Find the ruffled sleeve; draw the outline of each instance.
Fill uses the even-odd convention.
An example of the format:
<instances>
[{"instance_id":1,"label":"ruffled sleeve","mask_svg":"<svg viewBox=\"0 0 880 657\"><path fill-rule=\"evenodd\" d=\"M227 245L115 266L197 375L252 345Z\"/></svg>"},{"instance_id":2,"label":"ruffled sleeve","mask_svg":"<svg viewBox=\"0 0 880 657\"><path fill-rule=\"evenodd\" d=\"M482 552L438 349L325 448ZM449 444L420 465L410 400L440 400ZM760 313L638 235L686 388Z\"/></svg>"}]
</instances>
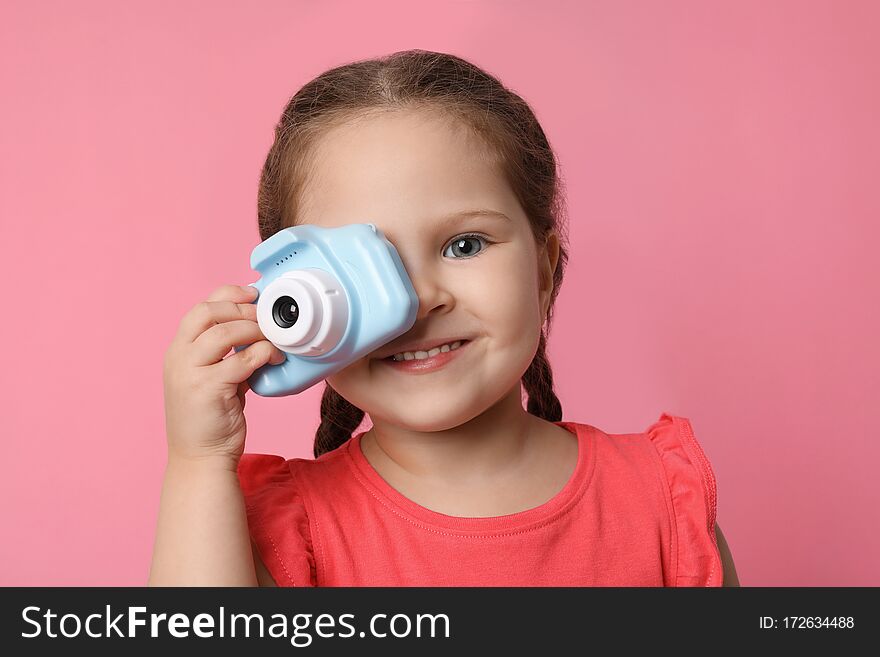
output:
<instances>
[{"instance_id":1,"label":"ruffled sleeve","mask_svg":"<svg viewBox=\"0 0 880 657\"><path fill-rule=\"evenodd\" d=\"M722 586L723 570L715 534L716 508L716 480L708 459L697 441L688 419L662 412L659 420L649 427L647 434L658 454L670 493L675 546L672 552L675 576L675 586Z\"/></svg>"},{"instance_id":2,"label":"ruffled sleeve","mask_svg":"<svg viewBox=\"0 0 880 657\"><path fill-rule=\"evenodd\" d=\"M263 454L243 454L239 462L238 475L246 506L249 529L253 541L257 547L261 559L278 586L316 586L315 565L309 521L305 502L297 488L293 469L290 462L280 456Z\"/></svg>"}]
</instances>

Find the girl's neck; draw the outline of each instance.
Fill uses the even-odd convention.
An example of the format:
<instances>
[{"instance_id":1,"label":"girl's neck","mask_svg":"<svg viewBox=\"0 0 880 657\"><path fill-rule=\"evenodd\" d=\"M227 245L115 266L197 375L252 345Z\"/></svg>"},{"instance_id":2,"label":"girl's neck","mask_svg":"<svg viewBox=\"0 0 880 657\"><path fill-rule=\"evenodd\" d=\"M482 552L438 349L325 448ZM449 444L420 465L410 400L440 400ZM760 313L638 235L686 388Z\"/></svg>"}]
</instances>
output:
<instances>
[{"instance_id":1,"label":"girl's neck","mask_svg":"<svg viewBox=\"0 0 880 657\"><path fill-rule=\"evenodd\" d=\"M478 418L451 430L430 433L401 431L398 426L392 429L381 423L360 437L360 450L373 468L389 485L411 501L433 511L458 517L484 517L503 516L534 508L546 502L559 493L573 475L578 461L578 439L570 431L527 413L521 406L519 389Z\"/></svg>"},{"instance_id":2,"label":"girl's neck","mask_svg":"<svg viewBox=\"0 0 880 657\"><path fill-rule=\"evenodd\" d=\"M464 424L446 430L431 432L414 431L381 421L374 421L374 426L361 437L361 448L366 458L379 473L399 479L416 478L425 484L465 487L481 482L502 479L519 469L527 458L532 445L530 438L539 431L540 420L523 409L520 385L518 381L508 394L483 413Z\"/></svg>"}]
</instances>

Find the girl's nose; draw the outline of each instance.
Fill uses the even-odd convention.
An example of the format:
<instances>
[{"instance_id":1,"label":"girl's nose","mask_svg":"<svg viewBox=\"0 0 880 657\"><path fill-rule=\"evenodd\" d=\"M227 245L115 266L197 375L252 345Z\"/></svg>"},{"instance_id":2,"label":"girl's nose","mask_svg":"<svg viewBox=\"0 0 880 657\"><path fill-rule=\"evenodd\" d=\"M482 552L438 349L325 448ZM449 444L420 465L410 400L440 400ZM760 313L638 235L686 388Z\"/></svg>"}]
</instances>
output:
<instances>
[{"instance_id":1,"label":"girl's nose","mask_svg":"<svg viewBox=\"0 0 880 657\"><path fill-rule=\"evenodd\" d=\"M419 302L417 321L432 314L436 314L444 309L448 312L454 305L454 294L443 282L435 277L424 273L410 278L417 295Z\"/></svg>"}]
</instances>

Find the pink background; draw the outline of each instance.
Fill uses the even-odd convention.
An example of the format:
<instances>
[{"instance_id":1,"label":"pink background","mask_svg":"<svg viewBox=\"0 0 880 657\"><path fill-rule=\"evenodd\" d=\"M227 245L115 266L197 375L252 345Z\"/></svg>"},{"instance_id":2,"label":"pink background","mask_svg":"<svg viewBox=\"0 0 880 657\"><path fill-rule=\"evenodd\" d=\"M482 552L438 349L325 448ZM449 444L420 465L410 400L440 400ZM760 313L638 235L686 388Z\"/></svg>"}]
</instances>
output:
<instances>
[{"instance_id":1,"label":"pink background","mask_svg":"<svg viewBox=\"0 0 880 657\"><path fill-rule=\"evenodd\" d=\"M0 585L143 585L148 575L165 457L161 359L183 313L220 284L253 282L249 253L258 242L255 203L258 176L282 107L298 87L330 66L412 47L462 55L493 73L530 102L558 153L569 186L571 258L548 348L565 417L617 433L642 431L664 411L690 418L718 478L718 518L731 546L742 585L880 585L876 427L880 418L878 217L880 5L871 1L543 2L8 2L0 10L0 273L6 286L2 325L2 519ZM310 458L322 385L280 400L248 397L249 450Z\"/></svg>"}]
</instances>

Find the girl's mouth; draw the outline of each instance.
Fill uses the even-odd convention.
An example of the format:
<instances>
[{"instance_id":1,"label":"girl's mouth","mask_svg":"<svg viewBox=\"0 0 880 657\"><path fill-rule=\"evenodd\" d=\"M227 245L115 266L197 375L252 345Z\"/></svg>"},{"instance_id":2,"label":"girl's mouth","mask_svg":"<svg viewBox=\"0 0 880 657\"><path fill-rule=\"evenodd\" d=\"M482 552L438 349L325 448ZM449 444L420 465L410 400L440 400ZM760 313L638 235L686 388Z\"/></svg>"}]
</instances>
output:
<instances>
[{"instance_id":1,"label":"girl's mouth","mask_svg":"<svg viewBox=\"0 0 880 657\"><path fill-rule=\"evenodd\" d=\"M458 348L445 352L441 352L435 355L422 359L403 360L397 361L393 360L393 356L380 360L379 362L401 372L414 374L423 373L434 371L443 367L457 357L461 352L469 347L471 340L462 340Z\"/></svg>"}]
</instances>

